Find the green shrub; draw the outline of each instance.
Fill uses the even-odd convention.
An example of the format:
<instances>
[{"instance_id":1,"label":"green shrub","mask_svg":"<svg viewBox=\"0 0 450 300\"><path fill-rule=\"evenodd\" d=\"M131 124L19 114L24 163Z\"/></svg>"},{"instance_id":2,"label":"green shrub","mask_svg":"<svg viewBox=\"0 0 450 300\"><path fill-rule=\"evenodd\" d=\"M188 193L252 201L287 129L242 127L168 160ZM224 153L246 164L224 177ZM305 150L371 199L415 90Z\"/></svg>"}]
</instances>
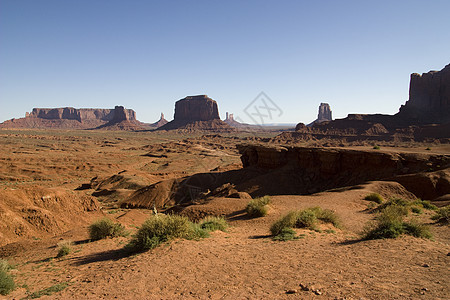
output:
<instances>
[{"instance_id":1,"label":"green shrub","mask_svg":"<svg viewBox=\"0 0 450 300\"><path fill-rule=\"evenodd\" d=\"M58 242L59 249L58 253L56 257L59 258L68 255L72 250L72 242L70 241L63 241L59 243Z\"/></svg>"},{"instance_id":2,"label":"green shrub","mask_svg":"<svg viewBox=\"0 0 450 300\"><path fill-rule=\"evenodd\" d=\"M368 225L364 230L363 235L364 239L374 239L395 238L403 234L409 234L418 237L431 238L431 234L425 226L412 222L404 222L405 212L405 207L394 205L390 205L383 209L379 215L376 218L374 223Z\"/></svg>"},{"instance_id":3,"label":"green shrub","mask_svg":"<svg viewBox=\"0 0 450 300\"><path fill-rule=\"evenodd\" d=\"M396 206L397 207L397 211L400 212L400 210L404 216L408 215L410 208L411 202L401 198L391 198L391 199L379 205L375 210L379 212L380 212L387 208L392 206Z\"/></svg>"},{"instance_id":4,"label":"green shrub","mask_svg":"<svg viewBox=\"0 0 450 300\"><path fill-rule=\"evenodd\" d=\"M270 230L272 235L275 236L281 233L284 228L291 228L295 226L299 212L300 211L292 211L285 215L286 216L280 218L271 225Z\"/></svg>"},{"instance_id":5,"label":"green shrub","mask_svg":"<svg viewBox=\"0 0 450 300\"><path fill-rule=\"evenodd\" d=\"M158 214L147 219L127 246L131 251L143 251L152 249L163 243L176 238L185 238L190 239L195 238L192 224L187 217L176 215L166 215Z\"/></svg>"},{"instance_id":6,"label":"green shrub","mask_svg":"<svg viewBox=\"0 0 450 300\"><path fill-rule=\"evenodd\" d=\"M384 201L383 197L377 193L372 193L365 196L364 199L365 200L371 201L380 204L384 202Z\"/></svg>"},{"instance_id":7,"label":"green shrub","mask_svg":"<svg viewBox=\"0 0 450 300\"><path fill-rule=\"evenodd\" d=\"M191 235L190 233L189 239L195 240L199 240L203 238L206 238L210 236L209 231L201 227L200 224L195 223L191 223Z\"/></svg>"},{"instance_id":8,"label":"green shrub","mask_svg":"<svg viewBox=\"0 0 450 300\"><path fill-rule=\"evenodd\" d=\"M379 150L380 148L380 146L376 145L372 147L374 148L372 149Z\"/></svg>"},{"instance_id":9,"label":"green shrub","mask_svg":"<svg viewBox=\"0 0 450 300\"><path fill-rule=\"evenodd\" d=\"M417 223L414 221L410 221L412 222L406 222L402 225L404 225L405 233L411 235L415 237L431 239L432 235L426 225Z\"/></svg>"},{"instance_id":10,"label":"green shrub","mask_svg":"<svg viewBox=\"0 0 450 300\"><path fill-rule=\"evenodd\" d=\"M410 208L412 209L411 210L413 213L420 214L422 213L422 209L420 207L414 206Z\"/></svg>"},{"instance_id":11,"label":"green shrub","mask_svg":"<svg viewBox=\"0 0 450 300\"><path fill-rule=\"evenodd\" d=\"M424 209L433 210L437 210L438 208L429 201L425 200L418 199L413 202L413 205L417 205L423 207Z\"/></svg>"},{"instance_id":12,"label":"green shrub","mask_svg":"<svg viewBox=\"0 0 450 300\"><path fill-rule=\"evenodd\" d=\"M270 230L273 236L277 236L286 228L308 228L314 230L318 230L316 227L319 220L326 223L330 223L339 228L341 223L335 213L331 210L325 209L318 207L312 207L304 210L298 211L292 211L272 224Z\"/></svg>"},{"instance_id":13,"label":"green shrub","mask_svg":"<svg viewBox=\"0 0 450 300\"><path fill-rule=\"evenodd\" d=\"M226 231L228 227L228 224L226 220L222 217L217 217L209 216L202 220L199 224L201 228L206 230L209 231L216 231L218 230L222 231Z\"/></svg>"},{"instance_id":14,"label":"green shrub","mask_svg":"<svg viewBox=\"0 0 450 300\"><path fill-rule=\"evenodd\" d=\"M300 228L314 228L316 223L317 223L317 217L315 211L311 209L305 209L307 210L300 211L297 216L296 222L295 223L295 227Z\"/></svg>"},{"instance_id":15,"label":"green shrub","mask_svg":"<svg viewBox=\"0 0 450 300\"><path fill-rule=\"evenodd\" d=\"M270 198L269 196L265 196L263 197L255 198L248 203L245 210L247 214L251 217L262 217L268 214L268 208L267 206L270 202Z\"/></svg>"},{"instance_id":16,"label":"green shrub","mask_svg":"<svg viewBox=\"0 0 450 300\"><path fill-rule=\"evenodd\" d=\"M275 237L274 235L273 240L278 241L286 241L296 239L298 239L298 237L296 237L296 233L292 228L284 227Z\"/></svg>"},{"instance_id":17,"label":"green shrub","mask_svg":"<svg viewBox=\"0 0 450 300\"><path fill-rule=\"evenodd\" d=\"M11 268L9 264L6 260L0 259L0 295L8 295L15 288L15 284L13 278L9 273L10 268Z\"/></svg>"},{"instance_id":18,"label":"green shrub","mask_svg":"<svg viewBox=\"0 0 450 300\"><path fill-rule=\"evenodd\" d=\"M432 219L438 222L445 223L450 223L450 205L447 205L447 206L440 208L437 210L435 215L431 217L433 218Z\"/></svg>"},{"instance_id":19,"label":"green shrub","mask_svg":"<svg viewBox=\"0 0 450 300\"><path fill-rule=\"evenodd\" d=\"M119 223L115 223L111 220L107 218L102 218L89 226L89 231L90 239L93 240L98 240L110 237L116 237L125 235L125 230L124 226Z\"/></svg>"}]
</instances>

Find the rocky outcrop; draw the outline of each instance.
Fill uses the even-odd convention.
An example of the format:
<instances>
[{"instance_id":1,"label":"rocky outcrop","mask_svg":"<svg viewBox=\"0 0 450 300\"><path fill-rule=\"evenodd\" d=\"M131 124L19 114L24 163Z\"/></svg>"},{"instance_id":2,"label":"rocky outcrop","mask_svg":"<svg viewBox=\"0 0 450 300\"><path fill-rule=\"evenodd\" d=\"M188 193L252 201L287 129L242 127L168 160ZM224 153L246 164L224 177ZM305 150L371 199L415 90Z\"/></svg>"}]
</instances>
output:
<instances>
[{"instance_id":1,"label":"rocky outcrop","mask_svg":"<svg viewBox=\"0 0 450 300\"><path fill-rule=\"evenodd\" d=\"M175 109L174 120L184 122L207 121L211 120L220 119L219 115L217 102L210 98L206 95L199 95L195 96L189 96L176 102L175 105Z\"/></svg>"},{"instance_id":2,"label":"rocky outcrop","mask_svg":"<svg viewBox=\"0 0 450 300\"><path fill-rule=\"evenodd\" d=\"M418 123L435 123L440 124L450 122L450 64L440 71L431 71L422 75L415 73L411 74L409 95L409 99L404 106L401 107L398 116L404 118L409 118Z\"/></svg>"},{"instance_id":3,"label":"rocky outcrop","mask_svg":"<svg viewBox=\"0 0 450 300\"><path fill-rule=\"evenodd\" d=\"M450 131L446 130L450 124L450 65L447 65L442 71L431 71L421 75L412 73L410 84L410 96L406 104L401 106L399 113L392 115L373 114L369 115L357 114L349 114L347 118L321 122L313 122L310 131L300 122L296 128L296 133L290 134L283 133L285 139L288 134L293 139L317 139L326 137L343 139L348 141L369 139L389 141L397 140L412 141L424 141L428 142L435 138L445 143L450 141Z\"/></svg>"},{"instance_id":4,"label":"rocky outcrop","mask_svg":"<svg viewBox=\"0 0 450 300\"><path fill-rule=\"evenodd\" d=\"M168 122L165 118L163 113L161 113L160 119L156 122L151 124L150 126L153 127L158 128L168 123Z\"/></svg>"},{"instance_id":5,"label":"rocky outcrop","mask_svg":"<svg viewBox=\"0 0 450 300\"><path fill-rule=\"evenodd\" d=\"M70 107L60 108L34 108L30 113L26 113L25 118L8 120L0 124L0 128L41 128L46 129L50 128L55 129L86 129L107 128L115 130L134 130L140 128L144 124L137 120L135 111L131 109L126 109L122 106L117 106L113 109L96 109L84 108L78 109ZM116 124L123 124L118 126Z\"/></svg>"},{"instance_id":6,"label":"rocky outcrop","mask_svg":"<svg viewBox=\"0 0 450 300\"><path fill-rule=\"evenodd\" d=\"M316 120L306 126L312 126L313 124L320 123L327 121L332 121L332 112L328 103L321 103L319 107L318 116L318 117Z\"/></svg>"},{"instance_id":7,"label":"rocky outcrop","mask_svg":"<svg viewBox=\"0 0 450 300\"><path fill-rule=\"evenodd\" d=\"M219 115L217 102L205 95L199 95L195 96L189 96L180 100L175 103L175 109L174 120L158 128L161 130L170 130L177 129L193 131L198 130L212 130L214 131L231 130L231 127L220 119Z\"/></svg>"},{"instance_id":8,"label":"rocky outcrop","mask_svg":"<svg viewBox=\"0 0 450 300\"><path fill-rule=\"evenodd\" d=\"M84 108L78 109L70 107L60 108L33 108L32 112L28 114L28 118L38 118L52 120L64 119L71 120L76 120L80 122L87 120L94 120L111 121L115 119L116 121L127 120L136 120L136 114L134 110L128 109L125 110L123 106L117 106L113 109L96 109Z\"/></svg>"},{"instance_id":9,"label":"rocky outcrop","mask_svg":"<svg viewBox=\"0 0 450 300\"><path fill-rule=\"evenodd\" d=\"M272 184L277 185L277 177L283 178L283 181L292 181L301 192L314 192L334 188L354 185L375 180L389 180L401 183L412 177L407 175L433 170L448 175L439 177L439 185L435 184L433 191L425 195L423 190L420 196L427 195L433 198L450 193L450 187L448 173L450 166L450 155L403 153L398 153L375 151L367 151L332 148L280 147L272 147L260 145L237 145L244 168L250 167L275 171ZM286 180L286 175L293 178Z\"/></svg>"}]
</instances>

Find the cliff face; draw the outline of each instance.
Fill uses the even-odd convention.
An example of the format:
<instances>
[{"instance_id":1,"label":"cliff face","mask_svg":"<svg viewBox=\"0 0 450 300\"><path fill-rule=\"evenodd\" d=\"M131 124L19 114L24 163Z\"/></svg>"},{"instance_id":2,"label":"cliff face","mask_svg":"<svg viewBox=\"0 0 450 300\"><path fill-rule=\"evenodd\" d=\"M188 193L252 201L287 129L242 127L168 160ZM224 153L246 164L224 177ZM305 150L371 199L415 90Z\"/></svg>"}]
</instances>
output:
<instances>
[{"instance_id":1,"label":"cliff face","mask_svg":"<svg viewBox=\"0 0 450 300\"><path fill-rule=\"evenodd\" d=\"M43 119L54 120L66 119L67 120L76 120L80 122L87 120L100 120L109 122L113 120L117 121L128 120L136 120L136 114L133 110L129 109L125 109L121 106L116 106L115 109L91 109L87 108L77 109L71 107L59 108L34 108L30 114L27 114L27 117L32 118L34 117Z\"/></svg>"},{"instance_id":2,"label":"cliff face","mask_svg":"<svg viewBox=\"0 0 450 300\"><path fill-rule=\"evenodd\" d=\"M113 109L94 109L86 108L78 109L70 107L60 108L33 108L32 113L26 113L26 118L13 119L6 121L0 124L0 128L31 128L54 129L87 129L104 128L118 124L127 123L125 127L115 126L113 130L129 130L140 129L141 124L136 118L136 113L130 109L126 109L122 106L117 106Z\"/></svg>"},{"instance_id":3,"label":"cliff face","mask_svg":"<svg viewBox=\"0 0 450 300\"><path fill-rule=\"evenodd\" d=\"M203 130L214 131L228 131L233 129L228 124L220 120L217 102L205 95L198 95L196 96L189 96L180 100L175 103L175 109L174 120L158 128L160 130L172 130L177 129L191 131Z\"/></svg>"},{"instance_id":4,"label":"cliff face","mask_svg":"<svg viewBox=\"0 0 450 300\"><path fill-rule=\"evenodd\" d=\"M196 121L207 121L211 120L220 119L219 115L217 102L210 98L205 95L200 95L196 96L189 96L176 102L175 105L175 110L174 121L183 121L187 122Z\"/></svg>"},{"instance_id":5,"label":"cliff face","mask_svg":"<svg viewBox=\"0 0 450 300\"><path fill-rule=\"evenodd\" d=\"M388 180L403 183L407 174L415 174L421 172L436 171L441 182L434 185L434 191L428 194L433 195L427 199L432 199L436 197L450 193L450 186L448 173L450 165L450 155L380 152L382 151L366 151L334 148L279 147L272 147L260 145L237 145L244 168L250 167L267 170L273 174L271 184L277 186L290 181L295 187L287 186L286 189L296 190L301 193L310 193L338 187L350 186L374 180Z\"/></svg>"}]
</instances>

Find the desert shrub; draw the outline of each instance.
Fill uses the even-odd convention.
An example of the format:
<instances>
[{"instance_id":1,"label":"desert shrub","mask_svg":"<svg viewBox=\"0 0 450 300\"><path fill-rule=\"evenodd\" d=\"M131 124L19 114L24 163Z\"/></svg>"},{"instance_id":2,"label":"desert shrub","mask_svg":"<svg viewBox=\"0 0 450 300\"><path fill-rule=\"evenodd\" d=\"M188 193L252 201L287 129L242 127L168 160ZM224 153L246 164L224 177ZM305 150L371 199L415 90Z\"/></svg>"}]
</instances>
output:
<instances>
[{"instance_id":1,"label":"desert shrub","mask_svg":"<svg viewBox=\"0 0 450 300\"><path fill-rule=\"evenodd\" d=\"M341 227L341 223L338 217L335 213L334 211L327 209L323 209L319 207L317 207L313 209L315 209L316 217L323 222L332 224L334 227L339 228Z\"/></svg>"},{"instance_id":2,"label":"desert shrub","mask_svg":"<svg viewBox=\"0 0 450 300\"><path fill-rule=\"evenodd\" d=\"M267 206L270 202L270 197L268 196L263 196L265 197L260 197L253 199L247 204L246 209L245 209L247 214L251 217L262 217L268 214L268 208Z\"/></svg>"},{"instance_id":3,"label":"desert shrub","mask_svg":"<svg viewBox=\"0 0 450 300\"><path fill-rule=\"evenodd\" d=\"M413 213L420 214L422 213L422 209L420 207L414 206L410 208L412 209L411 210Z\"/></svg>"},{"instance_id":4,"label":"desert shrub","mask_svg":"<svg viewBox=\"0 0 450 300\"><path fill-rule=\"evenodd\" d=\"M14 279L13 278L9 273L10 268L11 268L9 264L6 260L0 259L0 295L8 295L15 287Z\"/></svg>"},{"instance_id":5,"label":"desert shrub","mask_svg":"<svg viewBox=\"0 0 450 300\"><path fill-rule=\"evenodd\" d=\"M280 218L271 225L270 230L272 235L275 236L281 233L284 228L291 228L295 226L299 212L297 211L291 211L286 215Z\"/></svg>"},{"instance_id":6,"label":"desert shrub","mask_svg":"<svg viewBox=\"0 0 450 300\"><path fill-rule=\"evenodd\" d=\"M424 209L433 210L437 210L438 208L429 201L425 200L418 199L413 202L413 205L417 205L423 207Z\"/></svg>"},{"instance_id":7,"label":"desert shrub","mask_svg":"<svg viewBox=\"0 0 450 300\"><path fill-rule=\"evenodd\" d=\"M384 202L384 201L383 197L377 193L372 193L365 196L364 199L365 200L371 201L380 204Z\"/></svg>"},{"instance_id":8,"label":"desert shrub","mask_svg":"<svg viewBox=\"0 0 450 300\"><path fill-rule=\"evenodd\" d=\"M316 223L317 223L317 217L315 211L311 209L305 209L307 210L300 211L297 216L296 222L295 223L295 227L300 228L314 228Z\"/></svg>"},{"instance_id":9,"label":"desert shrub","mask_svg":"<svg viewBox=\"0 0 450 300\"><path fill-rule=\"evenodd\" d=\"M286 227L282 229L281 230L277 235L273 237L273 240L278 241L286 241L296 239L298 239L298 237L296 237L296 232L291 228Z\"/></svg>"},{"instance_id":10,"label":"desert shrub","mask_svg":"<svg viewBox=\"0 0 450 300\"><path fill-rule=\"evenodd\" d=\"M450 223L450 205L447 205L447 206L440 208L436 211L436 214L432 216L432 219L438 222L445 223Z\"/></svg>"},{"instance_id":11,"label":"desert shrub","mask_svg":"<svg viewBox=\"0 0 450 300\"><path fill-rule=\"evenodd\" d=\"M116 223L106 217L95 222L89 226L89 231L90 239L93 240L98 240L110 237L116 237L121 236L125 234L125 230L124 226L119 223Z\"/></svg>"},{"instance_id":12,"label":"desert shrub","mask_svg":"<svg viewBox=\"0 0 450 300\"><path fill-rule=\"evenodd\" d=\"M206 230L209 231L216 231L218 230L222 231L226 231L228 227L228 224L226 220L222 217L217 217L209 216L202 220L199 224L201 228Z\"/></svg>"},{"instance_id":13,"label":"desert shrub","mask_svg":"<svg viewBox=\"0 0 450 300\"><path fill-rule=\"evenodd\" d=\"M397 207L398 212L402 211L403 215L408 215L410 208L411 203L408 201L404 199L400 198L391 198L391 199L379 205L375 210L379 212L380 212L389 207L393 206Z\"/></svg>"},{"instance_id":14,"label":"desert shrub","mask_svg":"<svg viewBox=\"0 0 450 300\"><path fill-rule=\"evenodd\" d=\"M277 236L282 232L284 228L308 228L313 230L317 230L316 226L319 220L326 223L330 223L339 229L340 225L339 219L333 211L327 209L323 209L319 207L312 207L304 210L298 211L292 211L272 224L270 230L273 236Z\"/></svg>"},{"instance_id":15,"label":"desert shrub","mask_svg":"<svg viewBox=\"0 0 450 300\"><path fill-rule=\"evenodd\" d=\"M147 219L127 246L128 249L132 251L143 251L152 249L163 243L176 238L194 238L194 231L195 229L187 217L176 215L166 215L158 214ZM199 234L198 229L197 230L196 234Z\"/></svg>"},{"instance_id":16,"label":"desert shrub","mask_svg":"<svg viewBox=\"0 0 450 300\"><path fill-rule=\"evenodd\" d=\"M376 145L372 147L374 148L372 149L379 150L380 148L380 146Z\"/></svg>"},{"instance_id":17,"label":"desert shrub","mask_svg":"<svg viewBox=\"0 0 450 300\"><path fill-rule=\"evenodd\" d=\"M405 207L394 205L385 207L376 218L374 223L368 225L364 230L363 235L364 239L374 239L395 238L403 234L409 234L418 237L431 238L431 235L426 227L423 225L412 222L405 222L404 218L408 212L405 213Z\"/></svg>"},{"instance_id":18,"label":"desert shrub","mask_svg":"<svg viewBox=\"0 0 450 300\"><path fill-rule=\"evenodd\" d=\"M203 238L206 238L210 236L209 231L201 227L201 225L196 223L191 223L191 233L189 237L189 239L195 240L199 240Z\"/></svg>"},{"instance_id":19,"label":"desert shrub","mask_svg":"<svg viewBox=\"0 0 450 300\"><path fill-rule=\"evenodd\" d=\"M420 224L414 221L410 221L412 222L406 222L402 225L404 225L405 233L411 235L415 237L431 239L432 235L429 230L427 225L421 224Z\"/></svg>"},{"instance_id":20,"label":"desert shrub","mask_svg":"<svg viewBox=\"0 0 450 300\"><path fill-rule=\"evenodd\" d=\"M59 250L57 256L55 257L59 258L68 255L72 250L72 242L70 241L63 241L59 243L58 244Z\"/></svg>"}]
</instances>

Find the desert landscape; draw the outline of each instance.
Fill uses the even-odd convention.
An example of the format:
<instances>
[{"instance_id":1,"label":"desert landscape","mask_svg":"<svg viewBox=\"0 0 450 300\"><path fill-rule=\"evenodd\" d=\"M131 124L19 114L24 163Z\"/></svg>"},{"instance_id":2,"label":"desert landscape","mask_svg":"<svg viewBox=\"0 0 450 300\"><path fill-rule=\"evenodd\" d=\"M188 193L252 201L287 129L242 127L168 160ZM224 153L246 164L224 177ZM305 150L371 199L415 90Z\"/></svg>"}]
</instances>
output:
<instances>
[{"instance_id":1,"label":"desert landscape","mask_svg":"<svg viewBox=\"0 0 450 300\"><path fill-rule=\"evenodd\" d=\"M108 123L85 122L72 116L83 111L61 109L52 112L36 109L25 118L1 123L0 257L9 264L6 273L14 279L14 288L3 294L6 299L48 298L57 299L208 299L320 299L447 299L449 294L450 233L448 211L450 200L450 150L447 112L434 120L438 124L430 125L425 116L448 110L449 96L441 94L438 107L416 110L426 99L413 93L398 116L379 116L363 115L340 120L323 120L289 130L231 125L219 119L217 102L204 95L186 97L176 102L174 120L160 125L158 129L144 129L131 111L116 107ZM177 217L201 231L200 235L159 237L161 241L139 244L139 237L149 220L169 220ZM97 238L92 233L92 225L106 218L124 234L111 234ZM402 222L400 227L381 227L382 217L397 210L404 212L396 220ZM227 225L202 232L206 220L219 220ZM95 129L67 128L74 122L102 127ZM320 104L318 121L324 112L331 118L331 110L324 104ZM441 73L446 87L450 86L447 66ZM401 115L407 109L421 118Z\"/></svg>"},{"instance_id":2,"label":"desert landscape","mask_svg":"<svg viewBox=\"0 0 450 300\"><path fill-rule=\"evenodd\" d=\"M390 299L450 299L450 121L449 2L443 1L182 1L82 1L25 1L1 0L0 11L0 299L331 299L335 300Z\"/></svg>"}]
</instances>

